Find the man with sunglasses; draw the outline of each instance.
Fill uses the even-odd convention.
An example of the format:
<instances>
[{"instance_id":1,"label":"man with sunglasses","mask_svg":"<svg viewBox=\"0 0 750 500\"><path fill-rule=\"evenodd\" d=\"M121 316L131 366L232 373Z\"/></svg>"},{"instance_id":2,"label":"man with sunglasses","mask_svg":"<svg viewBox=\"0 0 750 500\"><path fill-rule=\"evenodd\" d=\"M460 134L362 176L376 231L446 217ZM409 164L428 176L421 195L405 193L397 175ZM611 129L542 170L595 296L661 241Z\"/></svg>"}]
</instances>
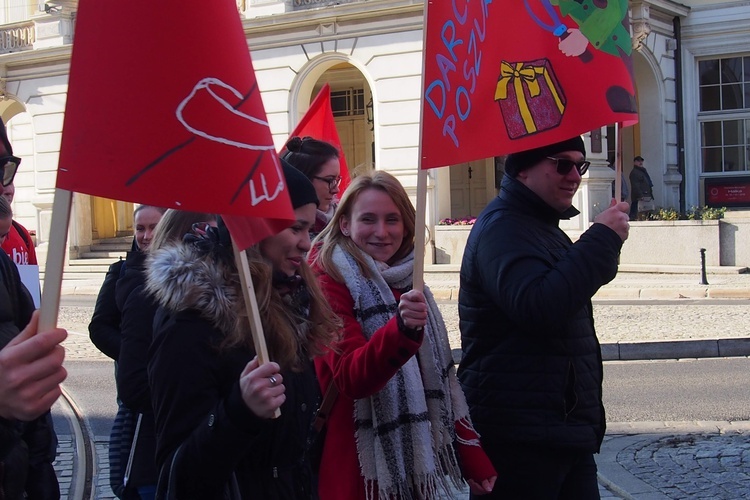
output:
<instances>
[{"instance_id":1,"label":"man with sunglasses","mask_svg":"<svg viewBox=\"0 0 750 500\"><path fill-rule=\"evenodd\" d=\"M66 378L66 372L62 365L64 353L61 343L68 334L62 328L38 333L38 313L34 313L33 301L20 279L17 268L4 251L0 251L0 461L3 473L0 477L0 498L56 499L60 497L59 488L52 463L56 453L56 439L49 415L50 408L61 393L59 384ZM12 182L21 159L14 156L3 124L0 119L0 197Z\"/></svg>"},{"instance_id":2,"label":"man with sunglasses","mask_svg":"<svg viewBox=\"0 0 750 500\"><path fill-rule=\"evenodd\" d=\"M599 498L594 455L598 451L606 430L602 396L602 361L593 321L591 296L616 275L620 249L628 234L628 203L612 201L610 207L595 217L593 225L574 243L559 227L559 221L579 215L572 202L589 165L581 136L575 138L507 156L500 195L491 201L475 222L465 249L460 278L459 310L463 355L458 374L477 430L482 437L482 444L499 474L493 493L481 498Z\"/></svg>"}]
</instances>

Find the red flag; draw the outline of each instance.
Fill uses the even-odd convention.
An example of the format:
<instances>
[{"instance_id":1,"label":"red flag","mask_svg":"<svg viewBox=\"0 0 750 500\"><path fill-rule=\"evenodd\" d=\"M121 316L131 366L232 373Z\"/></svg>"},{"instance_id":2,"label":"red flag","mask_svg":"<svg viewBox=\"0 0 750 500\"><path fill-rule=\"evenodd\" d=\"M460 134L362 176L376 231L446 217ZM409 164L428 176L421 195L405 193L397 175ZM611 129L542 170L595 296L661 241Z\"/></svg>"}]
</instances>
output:
<instances>
[{"instance_id":1,"label":"red flag","mask_svg":"<svg viewBox=\"0 0 750 500\"><path fill-rule=\"evenodd\" d=\"M431 168L501 155L564 140L602 126L618 122L632 124L637 121L632 67L627 0L611 0L598 7L572 0L515 0L511 2L493 2L489 0L469 0L460 3L428 0L423 101L422 150L422 168Z\"/></svg>"},{"instance_id":2,"label":"red flag","mask_svg":"<svg viewBox=\"0 0 750 500\"><path fill-rule=\"evenodd\" d=\"M302 138L307 136L333 144L339 150L340 172L342 179L339 189L342 194L350 182L350 177L340 139L337 131L333 114L330 102L330 86L326 83L321 89L313 101L305 114L288 138L298 136Z\"/></svg>"},{"instance_id":3,"label":"red flag","mask_svg":"<svg viewBox=\"0 0 750 500\"><path fill-rule=\"evenodd\" d=\"M294 217L281 168L272 139L235 0L214 0L208 10L203 0L133 0L125 10L117 1L83 0L79 2L57 182L57 187L103 197L186 210L225 214L230 227L232 215L268 218L265 231L252 234L232 233L239 247L244 248L268 235L283 222L288 226ZM135 33L161 33L159 43Z\"/></svg>"}]
</instances>

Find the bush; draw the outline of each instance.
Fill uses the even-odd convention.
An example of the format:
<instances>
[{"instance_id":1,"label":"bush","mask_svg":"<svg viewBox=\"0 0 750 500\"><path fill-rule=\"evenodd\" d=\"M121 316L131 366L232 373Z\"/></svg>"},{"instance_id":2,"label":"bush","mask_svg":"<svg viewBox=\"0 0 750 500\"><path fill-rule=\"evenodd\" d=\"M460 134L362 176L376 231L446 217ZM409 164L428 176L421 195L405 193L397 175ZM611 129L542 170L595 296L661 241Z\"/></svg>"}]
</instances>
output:
<instances>
[{"instance_id":1,"label":"bush","mask_svg":"<svg viewBox=\"0 0 750 500\"><path fill-rule=\"evenodd\" d=\"M665 221L684 220L717 220L723 218L727 209L726 207L714 208L706 206L702 207L692 207L684 213L680 213L676 209L670 208L660 208L656 211L649 214L648 220L661 220Z\"/></svg>"},{"instance_id":2,"label":"bush","mask_svg":"<svg viewBox=\"0 0 750 500\"><path fill-rule=\"evenodd\" d=\"M690 220L715 220L722 219L724 216L726 211L726 207L714 208L705 206L703 207L692 207L687 213L687 218Z\"/></svg>"}]
</instances>

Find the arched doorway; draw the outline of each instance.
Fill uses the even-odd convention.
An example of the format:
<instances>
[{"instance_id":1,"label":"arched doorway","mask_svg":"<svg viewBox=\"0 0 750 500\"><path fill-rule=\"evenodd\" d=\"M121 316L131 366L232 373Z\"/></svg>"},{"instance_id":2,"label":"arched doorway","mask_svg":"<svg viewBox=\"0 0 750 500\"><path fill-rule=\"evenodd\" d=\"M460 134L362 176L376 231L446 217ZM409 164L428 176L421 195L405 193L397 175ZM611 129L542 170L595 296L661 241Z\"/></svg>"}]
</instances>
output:
<instances>
[{"instance_id":1,"label":"arched doorway","mask_svg":"<svg viewBox=\"0 0 750 500\"><path fill-rule=\"evenodd\" d=\"M325 84L329 84L331 91L331 105L337 130L350 175L352 178L361 173L371 170L375 167L375 138L374 130L375 108L371 88L361 71L353 65L338 58L326 58L308 69L300 84L296 104L298 119L302 117L312 101Z\"/></svg>"},{"instance_id":2,"label":"arched doorway","mask_svg":"<svg viewBox=\"0 0 750 500\"><path fill-rule=\"evenodd\" d=\"M96 240L124 236L128 236L133 234L133 213L134 207L132 203L91 196L91 203L92 239Z\"/></svg>"}]
</instances>

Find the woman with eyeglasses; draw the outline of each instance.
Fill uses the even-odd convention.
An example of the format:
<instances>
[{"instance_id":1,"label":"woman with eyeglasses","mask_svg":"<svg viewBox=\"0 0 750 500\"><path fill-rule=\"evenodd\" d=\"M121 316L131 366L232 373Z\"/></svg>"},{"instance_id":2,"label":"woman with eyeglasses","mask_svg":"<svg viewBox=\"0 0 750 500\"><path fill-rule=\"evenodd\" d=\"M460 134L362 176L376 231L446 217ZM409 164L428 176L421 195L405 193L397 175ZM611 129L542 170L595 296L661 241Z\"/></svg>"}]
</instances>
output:
<instances>
[{"instance_id":1,"label":"woman with eyeglasses","mask_svg":"<svg viewBox=\"0 0 750 500\"><path fill-rule=\"evenodd\" d=\"M413 290L415 211L405 190L395 177L382 170L358 176L347 189L332 221L318 237L312 260L323 290L333 309L342 319L344 328L338 343L315 361L322 391L328 393L329 387L338 392L329 413L320 466L319 487L320 498L328 500L361 500L436 499L466 478L473 492L480 494L490 492L497 475L479 444L479 437L473 429L465 399L457 380L446 329L441 314L429 289Z\"/></svg>"},{"instance_id":2,"label":"woman with eyeglasses","mask_svg":"<svg viewBox=\"0 0 750 500\"><path fill-rule=\"evenodd\" d=\"M217 228L204 228L206 235L190 244L158 250L149 264L148 286L159 302L148 368L157 433L156 461L160 469L160 494L166 499L317 499L314 474L306 448L312 420L321 396L311 358L330 344L340 327L304 258L310 247L309 228L314 224L317 196L308 178L281 160L296 220L292 226L246 250L271 362L259 366L229 232L221 220ZM272 418L278 408L281 416Z\"/></svg>"},{"instance_id":3,"label":"woman with eyeglasses","mask_svg":"<svg viewBox=\"0 0 750 500\"><path fill-rule=\"evenodd\" d=\"M285 146L287 151L283 158L309 178L315 188L318 197L319 205L317 210L315 224L311 231L311 236L314 237L321 232L331 220L338 204L339 187L341 182L339 154L339 150L333 145L327 142L308 137L292 137Z\"/></svg>"}]
</instances>

